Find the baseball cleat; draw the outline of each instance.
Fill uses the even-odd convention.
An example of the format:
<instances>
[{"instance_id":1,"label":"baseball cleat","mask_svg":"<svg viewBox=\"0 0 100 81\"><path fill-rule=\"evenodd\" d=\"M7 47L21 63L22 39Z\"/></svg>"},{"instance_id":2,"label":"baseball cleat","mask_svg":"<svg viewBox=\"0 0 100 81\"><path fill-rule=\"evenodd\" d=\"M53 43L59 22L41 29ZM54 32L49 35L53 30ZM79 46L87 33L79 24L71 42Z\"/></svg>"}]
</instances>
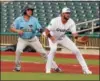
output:
<instances>
[{"instance_id":1,"label":"baseball cleat","mask_svg":"<svg viewBox=\"0 0 100 81\"><path fill-rule=\"evenodd\" d=\"M88 70L84 71L84 74L92 74L92 71Z\"/></svg>"},{"instance_id":2,"label":"baseball cleat","mask_svg":"<svg viewBox=\"0 0 100 81\"><path fill-rule=\"evenodd\" d=\"M52 73L50 71L46 71L47 75L48 74Z\"/></svg>"},{"instance_id":3,"label":"baseball cleat","mask_svg":"<svg viewBox=\"0 0 100 81\"><path fill-rule=\"evenodd\" d=\"M18 72L20 72L20 68L18 67L16 67L16 69L15 67L13 71Z\"/></svg>"},{"instance_id":4,"label":"baseball cleat","mask_svg":"<svg viewBox=\"0 0 100 81\"><path fill-rule=\"evenodd\" d=\"M62 69L58 68L54 69L55 72L62 72Z\"/></svg>"}]
</instances>

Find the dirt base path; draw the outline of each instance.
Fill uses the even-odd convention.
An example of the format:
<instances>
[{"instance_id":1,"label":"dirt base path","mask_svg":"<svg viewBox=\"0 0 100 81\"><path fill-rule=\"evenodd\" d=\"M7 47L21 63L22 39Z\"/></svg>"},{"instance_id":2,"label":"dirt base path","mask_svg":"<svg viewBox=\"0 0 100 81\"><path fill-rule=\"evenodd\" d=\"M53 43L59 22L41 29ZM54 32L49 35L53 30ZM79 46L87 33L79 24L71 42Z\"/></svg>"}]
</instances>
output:
<instances>
[{"instance_id":1,"label":"dirt base path","mask_svg":"<svg viewBox=\"0 0 100 81\"><path fill-rule=\"evenodd\" d=\"M44 74L45 70L45 64L33 63L27 63L23 62L22 64L21 62L22 67L21 72L43 72ZM82 74L82 70L79 64L74 65L72 64L59 64L59 66L63 71L63 73L68 73L75 74L73 73L78 74ZM13 72L14 66L14 62L9 62L1 61L1 72ZM92 74L99 74L99 66L95 66L91 65L89 66L90 70L94 73Z\"/></svg>"}]
</instances>

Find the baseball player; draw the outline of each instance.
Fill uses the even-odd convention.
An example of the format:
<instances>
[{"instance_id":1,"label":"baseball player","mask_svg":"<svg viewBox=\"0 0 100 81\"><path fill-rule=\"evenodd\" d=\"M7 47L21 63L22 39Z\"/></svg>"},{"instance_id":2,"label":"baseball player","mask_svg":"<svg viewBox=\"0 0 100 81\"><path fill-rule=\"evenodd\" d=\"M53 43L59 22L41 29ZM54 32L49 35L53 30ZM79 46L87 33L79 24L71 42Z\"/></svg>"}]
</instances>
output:
<instances>
[{"instance_id":1,"label":"baseball player","mask_svg":"<svg viewBox=\"0 0 100 81\"><path fill-rule=\"evenodd\" d=\"M20 56L23 51L24 48L28 45L35 49L38 53L39 52L44 59L45 60L47 60L47 54L43 47L42 46L39 40L36 36L36 31L40 31L42 27L41 26L38 21L37 18L33 17L32 14L33 16L33 11L34 9L30 6L26 6L24 10L23 11L23 15L15 19L15 20L11 26L11 28L10 28L12 32L14 32L18 33L19 36L16 50L16 54L15 63L16 65L14 71L19 71L21 70L20 59L21 61L21 56ZM61 70L53 60L52 62L52 67L56 72L60 72Z\"/></svg>"},{"instance_id":2,"label":"baseball player","mask_svg":"<svg viewBox=\"0 0 100 81\"><path fill-rule=\"evenodd\" d=\"M78 37L78 34L76 30L76 26L74 21L72 21L74 20L70 18L70 14L71 12L70 8L66 7L62 9L61 15L57 17L52 19L50 23L45 30L46 31L42 34L44 35L48 38L50 49L49 56L48 54L48 59L46 65L46 73L51 73L51 67L54 56L56 52L57 46L59 44L66 48L67 48L73 52L76 56L77 59L81 66L84 73L85 74L92 74L92 73L88 68L86 63L81 53L80 52L80 51L76 46L74 42L71 41L73 40L70 40L68 36L65 35L65 33L69 30L70 30L75 39L80 42L84 42L81 40L82 39Z\"/></svg>"}]
</instances>

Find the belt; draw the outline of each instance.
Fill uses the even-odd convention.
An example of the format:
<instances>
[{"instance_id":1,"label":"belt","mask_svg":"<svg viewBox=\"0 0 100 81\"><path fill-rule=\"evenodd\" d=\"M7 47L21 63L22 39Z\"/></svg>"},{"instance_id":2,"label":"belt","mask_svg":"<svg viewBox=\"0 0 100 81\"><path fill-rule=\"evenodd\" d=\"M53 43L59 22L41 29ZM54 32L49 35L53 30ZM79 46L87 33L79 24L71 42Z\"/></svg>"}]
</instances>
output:
<instances>
[{"instance_id":1,"label":"belt","mask_svg":"<svg viewBox=\"0 0 100 81\"><path fill-rule=\"evenodd\" d=\"M26 39L27 40L28 39L29 40L29 39L32 39L33 37L30 37L30 38L22 38L22 39ZM21 38L21 37L20 37Z\"/></svg>"}]
</instances>

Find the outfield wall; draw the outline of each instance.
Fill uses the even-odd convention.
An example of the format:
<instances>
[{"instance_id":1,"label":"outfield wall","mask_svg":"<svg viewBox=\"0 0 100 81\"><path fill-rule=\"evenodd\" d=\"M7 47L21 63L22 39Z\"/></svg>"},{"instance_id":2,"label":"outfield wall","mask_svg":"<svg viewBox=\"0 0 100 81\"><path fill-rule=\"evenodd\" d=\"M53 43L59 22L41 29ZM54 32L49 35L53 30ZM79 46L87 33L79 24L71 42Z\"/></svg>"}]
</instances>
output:
<instances>
[{"instance_id":1,"label":"outfield wall","mask_svg":"<svg viewBox=\"0 0 100 81\"><path fill-rule=\"evenodd\" d=\"M0 44L2 45L0 46L13 45L17 43L17 41L18 35L14 33L1 33L0 36L1 40ZM99 40L100 42L100 35L99 34L97 35L92 34L94 35L88 35L89 37L89 42L88 40L87 44L83 45L80 45L76 43L78 47L79 46L81 48L97 48L98 49L100 45ZM43 47L48 47L48 43L47 39L43 36L41 36L39 37L41 44L42 42ZM71 39L75 42L71 36L72 35L68 35ZM63 48L61 46L58 47ZM82 36L83 36L83 35L82 34Z\"/></svg>"}]
</instances>

